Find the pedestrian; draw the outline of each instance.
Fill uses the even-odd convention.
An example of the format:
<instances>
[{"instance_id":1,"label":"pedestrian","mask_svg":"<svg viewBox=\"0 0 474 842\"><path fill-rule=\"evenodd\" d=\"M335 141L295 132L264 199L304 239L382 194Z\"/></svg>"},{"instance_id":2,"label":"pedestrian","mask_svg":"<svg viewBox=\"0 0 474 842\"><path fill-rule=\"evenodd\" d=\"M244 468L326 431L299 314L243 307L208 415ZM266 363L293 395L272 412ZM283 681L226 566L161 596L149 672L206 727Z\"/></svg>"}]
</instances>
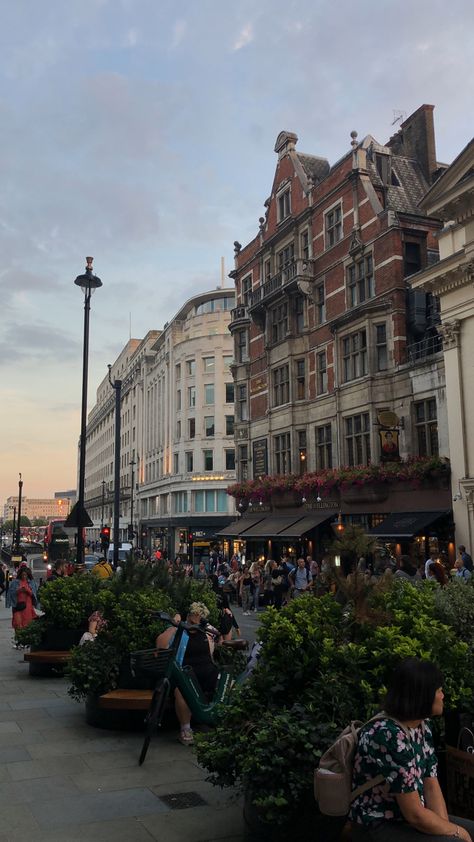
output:
<instances>
[{"instance_id":1,"label":"pedestrian","mask_svg":"<svg viewBox=\"0 0 474 842\"><path fill-rule=\"evenodd\" d=\"M456 559L454 567L455 567L454 578L461 580L459 581L467 582L471 578L472 574L464 565L462 555Z\"/></svg>"},{"instance_id":2,"label":"pedestrian","mask_svg":"<svg viewBox=\"0 0 474 842\"><path fill-rule=\"evenodd\" d=\"M400 558L399 567L394 574L394 578L398 579L402 579L413 582L414 584L417 579L417 568L411 564L410 559L408 555L402 555Z\"/></svg>"},{"instance_id":3,"label":"pedestrian","mask_svg":"<svg viewBox=\"0 0 474 842\"><path fill-rule=\"evenodd\" d=\"M268 559L265 565L263 576L263 582L264 594L263 598L264 606L267 607L273 604L274 600L272 571L276 566L276 562L272 559Z\"/></svg>"},{"instance_id":4,"label":"pedestrian","mask_svg":"<svg viewBox=\"0 0 474 842\"><path fill-rule=\"evenodd\" d=\"M428 567L427 579L431 581L435 581L441 587L445 587L447 583L447 576L444 567L438 562L431 562Z\"/></svg>"},{"instance_id":5,"label":"pedestrian","mask_svg":"<svg viewBox=\"0 0 474 842\"><path fill-rule=\"evenodd\" d=\"M428 579L429 577L429 568L432 563L438 562L439 556L437 550L432 549L429 554L428 558L425 562L425 578Z\"/></svg>"},{"instance_id":6,"label":"pedestrian","mask_svg":"<svg viewBox=\"0 0 474 842\"><path fill-rule=\"evenodd\" d=\"M430 716L441 716L443 712L443 678L435 663L415 658L407 658L394 671L384 703L384 712L380 718L368 722L359 732L353 768L352 789L356 789L371 779L381 775L378 782L352 800L349 816L352 823L352 839L356 842L439 842L456 839L472 842L474 831L474 821L449 816L437 776L437 762L430 723Z\"/></svg>"},{"instance_id":7,"label":"pedestrian","mask_svg":"<svg viewBox=\"0 0 474 842\"><path fill-rule=\"evenodd\" d=\"M473 566L473 561L470 554L466 551L466 547L463 545L459 545L458 550L459 555L462 559L464 567L471 573L474 573Z\"/></svg>"},{"instance_id":8,"label":"pedestrian","mask_svg":"<svg viewBox=\"0 0 474 842\"><path fill-rule=\"evenodd\" d=\"M197 581L207 581L208 575L205 564L202 560L199 564L199 566L197 571L195 577Z\"/></svg>"},{"instance_id":9,"label":"pedestrian","mask_svg":"<svg viewBox=\"0 0 474 842\"><path fill-rule=\"evenodd\" d=\"M258 561L253 561L250 567L250 572L252 580L252 586L253 604L252 609L255 613L258 612L259 606L260 591L261 581L261 570L260 565Z\"/></svg>"},{"instance_id":10,"label":"pedestrian","mask_svg":"<svg viewBox=\"0 0 474 842\"><path fill-rule=\"evenodd\" d=\"M0 563L0 597L5 593L6 589L6 580L5 565L2 563Z\"/></svg>"},{"instance_id":11,"label":"pedestrian","mask_svg":"<svg viewBox=\"0 0 474 842\"><path fill-rule=\"evenodd\" d=\"M25 564L19 568L17 577L11 585L9 594L12 611L12 626L15 630L21 628L25 627L37 617L35 607L38 603L37 594L37 586L30 569Z\"/></svg>"},{"instance_id":12,"label":"pedestrian","mask_svg":"<svg viewBox=\"0 0 474 842\"><path fill-rule=\"evenodd\" d=\"M54 562L52 571L48 581L54 581L60 578L64 578L66 575L66 568L67 562L63 559L58 559Z\"/></svg>"},{"instance_id":13,"label":"pedestrian","mask_svg":"<svg viewBox=\"0 0 474 842\"><path fill-rule=\"evenodd\" d=\"M111 565L107 561L105 557L101 557L95 565L91 568L91 574L101 579L107 579L113 577L113 569Z\"/></svg>"},{"instance_id":14,"label":"pedestrian","mask_svg":"<svg viewBox=\"0 0 474 842\"><path fill-rule=\"evenodd\" d=\"M250 613L250 608L252 588L252 577L250 571L247 567L244 567L240 580L240 590L243 614L247 617Z\"/></svg>"},{"instance_id":15,"label":"pedestrian","mask_svg":"<svg viewBox=\"0 0 474 842\"><path fill-rule=\"evenodd\" d=\"M301 597L311 589L313 584L312 577L309 570L307 569L304 558L301 557L297 559L297 565L291 572L289 575L289 580L293 598Z\"/></svg>"},{"instance_id":16,"label":"pedestrian","mask_svg":"<svg viewBox=\"0 0 474 842\"><path fill-rule=\"evenodd\" d=\"M280 610L282 606L283 596L286 589L285 578L285 570L281 561L276 562L272 570L273 590L273 604L276 609Z\"/></svg>"}]
</instances>

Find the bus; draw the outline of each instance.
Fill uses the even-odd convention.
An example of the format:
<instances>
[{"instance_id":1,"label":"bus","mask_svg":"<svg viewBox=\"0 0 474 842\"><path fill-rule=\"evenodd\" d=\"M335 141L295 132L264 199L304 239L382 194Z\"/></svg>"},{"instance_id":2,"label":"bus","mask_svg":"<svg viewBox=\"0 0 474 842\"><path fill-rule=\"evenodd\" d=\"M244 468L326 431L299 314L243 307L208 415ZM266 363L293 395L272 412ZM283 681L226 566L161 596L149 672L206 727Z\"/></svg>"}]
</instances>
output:
<instances>
[{"instance_id":1,"label":"bus","mask_svg":"<svg viewBox=\"0 0 474 842\"><path fill-rule=\"evenodd\" d=\"M75 554L77 531L77 527L65 527L65 519L53 519L47 526L44 537L44 561L51 563L59 559L63 559L70 562ZM85 529L83 531L85 538Z\"/></svg>"}]
</instances>

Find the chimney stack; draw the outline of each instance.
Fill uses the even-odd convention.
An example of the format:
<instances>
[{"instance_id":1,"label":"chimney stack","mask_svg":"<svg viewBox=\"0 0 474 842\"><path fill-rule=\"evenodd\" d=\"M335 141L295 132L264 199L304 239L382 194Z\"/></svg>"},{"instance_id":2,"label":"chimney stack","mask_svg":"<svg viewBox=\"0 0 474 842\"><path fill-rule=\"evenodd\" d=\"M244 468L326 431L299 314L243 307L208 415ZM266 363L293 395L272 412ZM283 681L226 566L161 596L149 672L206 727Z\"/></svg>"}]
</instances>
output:
<instances>
[{"instance_id":1,"label":"chimney stack","mask_svg":"<svg viewBox=\"0 0 474 842\"><path fill-rule=\"evenodd\" d=\"M423 104L401 124L400 130L390 140L387 145L392 149L393 153L416 159L420 166L428 184L432 184L437 168L433 112L435 106L427 104Z\"/></svg>"}]
</instances>

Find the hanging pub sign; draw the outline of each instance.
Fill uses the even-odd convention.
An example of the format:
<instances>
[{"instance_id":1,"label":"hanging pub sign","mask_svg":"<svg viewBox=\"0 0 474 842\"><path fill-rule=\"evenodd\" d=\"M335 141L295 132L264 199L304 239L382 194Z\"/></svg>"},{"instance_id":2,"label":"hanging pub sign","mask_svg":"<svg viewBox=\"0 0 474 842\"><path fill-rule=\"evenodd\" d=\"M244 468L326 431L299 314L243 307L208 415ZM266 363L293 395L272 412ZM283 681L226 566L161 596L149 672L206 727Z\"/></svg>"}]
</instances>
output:
<instances>
[{"instance_id":1,"label":"hanging pub sign","mask_svg":"<svg viewBox=\"0 0 474 842\"><path fill-rule=\"evenodd\" d=\"M380 444L380 457L382 462L400 461L399 444L399 426L400 422L396 413L387 410L383 410L378 413L378 422L380 426L379 432Z\"/></svg>"},{"instance_id":2,"label":"hanging pub sign","mask_svg":"<svg viewBox=\"0 0 474 842\"><path fill-rule=\"evenodd\" d=\"M268 474L268 465L267 442L266 438L261 440L257 440L253 442L253 475L254 479Z\"/></svg>"}]
</instances>

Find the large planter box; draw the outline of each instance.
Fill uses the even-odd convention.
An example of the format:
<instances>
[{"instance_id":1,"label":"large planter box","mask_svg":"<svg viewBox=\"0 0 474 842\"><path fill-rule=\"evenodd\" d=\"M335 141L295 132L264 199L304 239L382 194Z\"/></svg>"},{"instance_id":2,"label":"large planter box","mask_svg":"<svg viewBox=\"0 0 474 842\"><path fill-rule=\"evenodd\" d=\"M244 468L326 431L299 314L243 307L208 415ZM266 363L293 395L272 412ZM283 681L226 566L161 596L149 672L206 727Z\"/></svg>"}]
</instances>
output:
<instances>
[{"instance_id":1,"label":"large planter box","mask_svg":"<svg viewBox=\"0 0 474 842\"><path fill-rule=\"evenodd\" d=\"M297 816L292 818L288 823L277 827L273 824L269 824L262 819L261 810L252 803L252 796L250 791L245 791L244 798L243 816L246 826L251 834L251 838L263 842L286 842L290 839L294 842L307 842L311 839L315 842L340 842L342 832L347 822L346 817L328 817L322 815L318 812L315 801L310 805L302 805L298 812Z\"/></svg>"},{"instance_id":2,"label":"large planter box","mask_svg":"<svg viewBox=\"0 0 474 842\"><path fill-rule=\"evenodd\" d=\"M78 644L83 633L83 629L64 629L53 627L47 627L41 643L35 646L30 647L30 652L49 651L68 651ZM49 664L29 662L29 674L34 677L46 677L63 676L64 670L62 666Z\"/></svg>"}]
</instances>

